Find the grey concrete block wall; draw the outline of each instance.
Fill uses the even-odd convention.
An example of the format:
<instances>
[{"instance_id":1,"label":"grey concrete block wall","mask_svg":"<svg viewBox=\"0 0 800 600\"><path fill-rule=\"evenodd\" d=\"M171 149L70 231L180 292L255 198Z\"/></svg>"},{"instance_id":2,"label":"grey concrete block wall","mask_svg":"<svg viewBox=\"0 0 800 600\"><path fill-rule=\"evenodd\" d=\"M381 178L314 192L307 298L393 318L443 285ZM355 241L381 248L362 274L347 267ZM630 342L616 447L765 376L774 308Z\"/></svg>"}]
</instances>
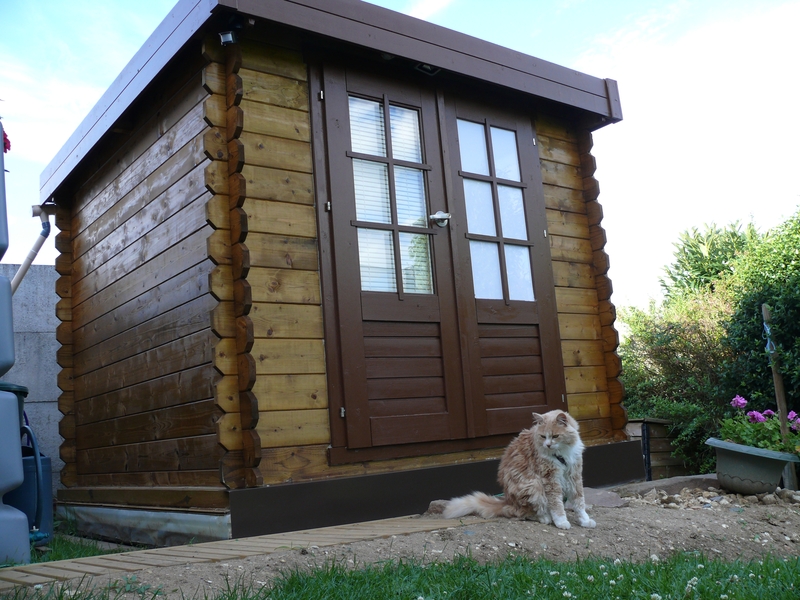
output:
<instances>
[{"instance_id":1,"label":"grey concrete block wall","mask_svg":"<svg viewBox=\"0 0 800 600\"><path fill-rule=\"evenodd\" d=\"M15 340L15 365L0 380L26 387L29 391L25 404L26 415L39 443L40 451L51 458L53 492L60 487L60 474L63 464L58 454L62 439L57 430L61 414L58 409L58 399L61 393L57 385L57 379L60 368L55 359L60 345L56 339L56 329L59 323L55 313L59 298L55 292L55 283L59 276L53 265L32 265L13 297L13 309ZM20 266L11 264L0 264L0 274L12 279Z\"/></svg>"}]
</instances>

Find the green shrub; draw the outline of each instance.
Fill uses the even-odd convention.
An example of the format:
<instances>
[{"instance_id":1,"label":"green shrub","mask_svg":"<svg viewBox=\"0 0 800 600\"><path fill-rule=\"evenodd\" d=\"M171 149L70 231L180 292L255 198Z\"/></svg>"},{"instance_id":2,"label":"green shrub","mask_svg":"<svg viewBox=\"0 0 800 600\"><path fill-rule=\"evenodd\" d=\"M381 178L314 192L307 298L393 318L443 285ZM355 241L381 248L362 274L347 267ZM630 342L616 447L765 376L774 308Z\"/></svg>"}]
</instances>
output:
<instances>
[{"instance_id":1,"label":"green shrub","mask_svg":"<svg viewBox=\"0 0 800 600\"><path fill-rule=\"evenodd\" d=\"M724 342L725 324L731 313L731 308L723 295L705 289L682 294L663 304L652 303L646 311L635 308L622 308L618 316L628 331L618 351L624 368L620 378L626 389L625 403L629 418L659 418L669 420L673 425L675 455L682 458L691 472L704 473L714 469L714 450L704 444L705 439L716 436L720 420L733 412L728 402L733 395L722 375L725 367L732 359L730 349Z\"/></svg>"},{"instance_id":2,"label":"green shrub","mask_svg":"<svg viewBox=\"0 0 800 600\"><path fill-rule=\"evenodd\" d=\"M766 351L761 308L763 303L770 304L772 316L772 339L776 345L779 369L784 379L788 408L800 411L800 296L800 211L734 261L731 274L724 278L725 293L732 299L733 313L725 328L725 336L732 358L726 365L723 373L728 388L736 388L736 392L750 399L760 408L774 407L774 387L772 373Z\"/></svg>"}]
</instances>

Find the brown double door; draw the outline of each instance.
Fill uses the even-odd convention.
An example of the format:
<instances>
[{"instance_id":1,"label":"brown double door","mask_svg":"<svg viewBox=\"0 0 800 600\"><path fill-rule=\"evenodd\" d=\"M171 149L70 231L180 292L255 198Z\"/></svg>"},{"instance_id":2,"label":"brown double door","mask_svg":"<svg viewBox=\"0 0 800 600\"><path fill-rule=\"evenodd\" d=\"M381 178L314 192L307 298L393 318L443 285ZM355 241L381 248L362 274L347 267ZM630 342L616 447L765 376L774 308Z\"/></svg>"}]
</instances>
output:
<instances>
[{"instance_id":1,"label":"brown double door","mask_svg":"<svg viewBox=\"0 0 800 600\"><path fill-rule=\"evenodd\" d=\"M483 437L517 432L531 423L530 413L563 405L564 386L538 157L530 116L462 99L413 76L403 80L326 63L321 75L329 200L322 217L330 222L330 270L322 275L334 304L335 335L328 335L329 372L335 372L340 385L332 387L331 420L341 420L332 428L334 448L396 447L397 457L408 453L411 445Z\"/></svg>"}]
</instances>

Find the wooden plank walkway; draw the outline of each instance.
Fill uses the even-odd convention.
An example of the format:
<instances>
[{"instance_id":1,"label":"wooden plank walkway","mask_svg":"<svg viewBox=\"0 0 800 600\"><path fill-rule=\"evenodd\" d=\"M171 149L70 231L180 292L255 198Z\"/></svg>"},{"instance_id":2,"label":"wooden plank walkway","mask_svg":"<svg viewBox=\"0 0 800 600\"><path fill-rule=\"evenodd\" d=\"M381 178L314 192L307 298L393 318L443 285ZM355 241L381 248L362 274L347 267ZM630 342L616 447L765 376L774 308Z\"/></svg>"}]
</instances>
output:
<instances>
[{"instance_id":1,"label":"wooden plank walkway","mask_svg":"<svg viewBox=\"0 0 800 600\"><path fill-rule=\"evenodd\" d=\"M191 563L224 561L313 546L321 547L459 526L484 521L476 516L457 519L421 519L417 515L321 528L180 546L142 550L92 557L0 568L0 595L18 586L48 585L53 583L104 575L118 574L122 577L130 573L152 567L165 567Z\"/></svg>"}]
</instances>

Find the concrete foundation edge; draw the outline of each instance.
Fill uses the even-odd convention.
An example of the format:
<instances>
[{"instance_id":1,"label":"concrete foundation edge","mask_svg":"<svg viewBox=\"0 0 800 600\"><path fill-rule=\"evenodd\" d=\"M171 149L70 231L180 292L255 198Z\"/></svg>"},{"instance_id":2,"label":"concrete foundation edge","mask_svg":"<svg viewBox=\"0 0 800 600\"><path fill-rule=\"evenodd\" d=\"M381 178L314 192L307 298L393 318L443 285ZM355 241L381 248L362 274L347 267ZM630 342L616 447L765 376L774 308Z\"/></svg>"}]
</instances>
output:
<instances>
[{"instance_id":1,"label":"concrete foundation edge","mask_svg":"<svg viewBox=\"0 0 800 600\"><path fill-rule=\"evenodd\" d=\"M56 512L58 519L73 523L79 534L100 539L150 546L172 546L211 541L231 539L231 524L230 513L213 515L194 513L101 507L96 507L81 505L59 505Z\"/></svg>"}]
</instances>

